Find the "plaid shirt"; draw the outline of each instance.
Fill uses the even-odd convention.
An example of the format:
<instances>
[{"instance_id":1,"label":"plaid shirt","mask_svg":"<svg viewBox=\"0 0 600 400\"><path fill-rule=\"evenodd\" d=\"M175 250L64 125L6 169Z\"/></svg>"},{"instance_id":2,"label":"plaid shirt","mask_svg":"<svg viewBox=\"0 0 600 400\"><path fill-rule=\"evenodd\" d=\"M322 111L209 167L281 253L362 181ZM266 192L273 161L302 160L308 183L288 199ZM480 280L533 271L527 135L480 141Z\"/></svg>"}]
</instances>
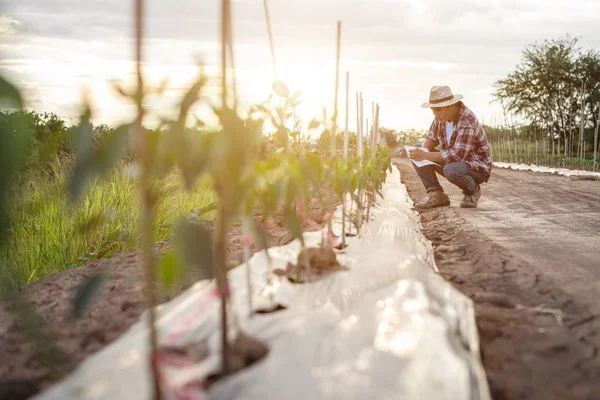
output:
<instances>
[{"instance_id":1,"label":"plaid shirt","mask_svg":"<svg viewBox=\"0 0 600 400\"><path fill-rule=\"evenodd\" d=\"M459 113L458 122L454 122L454 129L449 145L446 138L446 124L436 119L432 123L428 134L425 138L434 142L436 146L442 144L442 149L440 153L446 163L465 161L471 168L478 170L484 173L489 177L491 174L493 164L490 147L483 128L479 123L474 113L461 102L460 103L461 108Z\"/></svg>"}]
</instances>

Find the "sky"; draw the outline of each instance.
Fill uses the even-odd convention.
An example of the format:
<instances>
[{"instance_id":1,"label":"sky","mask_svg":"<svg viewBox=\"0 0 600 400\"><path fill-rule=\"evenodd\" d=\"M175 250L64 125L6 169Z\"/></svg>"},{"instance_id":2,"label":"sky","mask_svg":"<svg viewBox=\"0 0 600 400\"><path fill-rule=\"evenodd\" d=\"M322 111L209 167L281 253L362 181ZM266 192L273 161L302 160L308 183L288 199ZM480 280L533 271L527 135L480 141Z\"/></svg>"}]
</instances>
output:
<instances>
[{"instance_id":1,"label":"sky","mask_svg":"<svg viewBox=\"0 0 600 400\"><path fill-rule=\"evenodd\" d=\"M341 74L338 105L340 109L339 125L343 127L345 119L345 72L350 72L349 130L356 130L355 92L362 91L368 117L372 101L380 104L380 125L394 129L427 129L433 117L431 111L420 107L428 98L430 88L435 85L449 85L486 125L503 120L502 108L493 101L494 82L506 76L519 63L524 47L545 39L559 39L567 34L580 38L580 47L600 49L599 0L301 0L270 0L269 4L279 78L293 90L302 91L298 112L306 127L311 118L322 116L324 106L330 116L334 105L336 40L336 22L342 21ZM30 109L55 113L74 123L82 109L84 89L88 91L93 110L94 122L114 125L131 121L135 112L132 104L114 91L115 81L132 88L134 83L133 1L115 0L82 1L78 0L0 0L0 74L8 77L20 87ZM149 85L157 86L165 78L169 84L163 96L149 100L149 126L174 115L178 99L198 73L197 60L202 59L207 74L215 77L219 74L220 2L216 0L147 0L144 24L144 72ZM233 26L237 84L241 105L245 107L263 101L269 95L274 78L262 0L232 0ZM218 99L219 88L215 78L206 92L209 99ZM208 118L208 107L194 109L200 118Z\"/></svg>"}]
</instances>

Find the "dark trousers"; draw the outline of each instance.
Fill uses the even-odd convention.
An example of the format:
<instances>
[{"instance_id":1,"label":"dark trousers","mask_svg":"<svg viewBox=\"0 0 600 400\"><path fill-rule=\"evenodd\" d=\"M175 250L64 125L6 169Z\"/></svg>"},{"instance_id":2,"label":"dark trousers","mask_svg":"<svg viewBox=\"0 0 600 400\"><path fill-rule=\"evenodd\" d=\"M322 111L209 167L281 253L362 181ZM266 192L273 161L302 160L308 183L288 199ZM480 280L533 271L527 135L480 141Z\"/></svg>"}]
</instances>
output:
<instances>
[{"instance_id":1,"label":"dark trousers","mask_svg":"<svg viewBox=\"0 0 600 400\"><path fill-rule=\"evenodd\" d=\"M442 175L452 183L462 189L463 194L468 195L474 194L477 190L480 184L487 181L487 177L483 172L473 169L465 162L454 162L446 164L427 165L422 167L418 167L411 162L427 191L428 192L438 189L442 190L437 177L436 173Z\"/></svg>"}]
</instances>

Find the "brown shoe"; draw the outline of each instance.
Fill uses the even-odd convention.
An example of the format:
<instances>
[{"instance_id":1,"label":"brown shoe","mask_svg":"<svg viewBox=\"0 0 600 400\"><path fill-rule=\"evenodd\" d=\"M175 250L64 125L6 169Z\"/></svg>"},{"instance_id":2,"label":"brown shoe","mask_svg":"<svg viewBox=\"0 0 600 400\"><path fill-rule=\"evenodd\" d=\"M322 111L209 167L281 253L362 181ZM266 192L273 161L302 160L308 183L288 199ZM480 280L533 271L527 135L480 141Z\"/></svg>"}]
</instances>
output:
<instances>
[{"instance_id":1,"label":"brown shoe","mask_svg":"<svg viewBox=\"0 0 600 400\"><path fill-rule=\"evenodd\" d=\"M442 191L433 191L428 194L427 198L419 202L415 203L415 208L428 209L438 207L446 206L450 205L450 200L448 196Z\"/></svg>"},{"instance_id":2,"label":"brown shoe","mask_svg":"<svg viewBox=\"0 0 600 400\"><path fill-rule=\"evenodd\" d=\"M476 208L477 206L478 200L480 199L481 195L481 190L479 186L478 185L477 191L471 195L465 195L460 205L461 208Z\"/></svg>"},{"instance_id":3,"label":"brown shoe","mask_svg":"<svg viewBox=\"0 0 600 400\"><path fill-rule=\"evenodd\" d=\"M478 184L477 190L473 195L476 201L478 201L480 199L481 195L481 189L479 185Z\"/></svg>"}]
</instances>

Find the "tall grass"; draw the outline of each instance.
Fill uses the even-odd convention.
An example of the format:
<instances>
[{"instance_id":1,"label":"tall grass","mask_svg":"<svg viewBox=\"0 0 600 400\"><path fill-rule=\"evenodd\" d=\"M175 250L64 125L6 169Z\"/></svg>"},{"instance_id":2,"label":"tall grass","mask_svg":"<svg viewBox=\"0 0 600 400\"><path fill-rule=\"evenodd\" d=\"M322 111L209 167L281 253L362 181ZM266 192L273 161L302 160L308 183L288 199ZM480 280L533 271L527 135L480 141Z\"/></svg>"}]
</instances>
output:
<instances>
[{"instance_id":1,"label":"tall grass","mask_svg":"<svg viewBox=\"0 0 600 400\"><path fill-rule=\"evenodd\" d=\"M111 256L119 252L139 247L138 222L139 218L138 191L129 169L123 162L103 179L91 183L89 189L76 205L71 205L65 195L70 169L57 160L51 167L45 178L21 188L11 199L12 225L9 238L0 255L5 269L0 272L0 293L12 288L20 287L40 279L50 274L76 267L90 260ZM156 190L162 192L155 210L154 229L154 240L165 240L170 236L173 223L179 217L190 214L191 209L205 207L215 199L207 179L198 182L193 191L187 193L178 174L172 174L156 183ZM204 218L213 217L208 213Z\"/></svg>"}]
</instances>

